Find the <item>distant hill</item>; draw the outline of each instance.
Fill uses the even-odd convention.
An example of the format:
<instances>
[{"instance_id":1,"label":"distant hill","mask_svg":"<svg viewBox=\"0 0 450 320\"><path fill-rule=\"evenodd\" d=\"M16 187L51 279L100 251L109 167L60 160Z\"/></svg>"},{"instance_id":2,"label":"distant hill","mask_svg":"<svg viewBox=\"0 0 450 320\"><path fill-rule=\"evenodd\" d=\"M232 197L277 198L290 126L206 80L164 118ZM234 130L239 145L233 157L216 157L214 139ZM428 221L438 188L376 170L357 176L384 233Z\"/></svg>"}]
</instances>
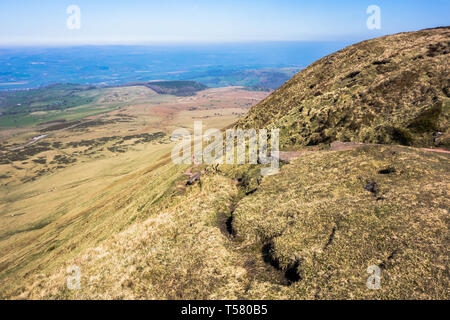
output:
<instances>
[{"instance_id":1,"label":"distant hill","mask_svg":"<svg viewBox=\"0 0 450 320\"><path fill-rule=\"evenodd\" d=\"M195 81L152 81L150 82L137 82L127 83L119 86L139 86L139 85L147 87L153 90L159 94L168 94L178 96L189 96L193 95L197 92L208 88L207 86Z\"/></svg>"},{"instance_id":2,"label":"distant hill","mask_svg":"<svg viewBox=\"0 0 450 320\"><path fill-rule=\"evenodd\" d=\"M242 127L277 127L281 129L281 146L299 145L304 146L331 142L336 140L388 144L450 148L450 134L448 127L450 100L450 69L449 64L450 42L450 26L413 32L396 34L358 43L321 59L299 73L279 89L251 110L247 116L237 124Z\"/></svg>"},{"instance_id":3,"label":"distant hill","mask_svg":"<svg viewBox=\"0 0 450 320\"><path fill-rule=\"evenodd\" d=\"M289 67L289 68L242 70L223 70L219 69L215 70L209 70L203 74L198 75L191 79L200 82L211 87L241 86L251 90L271 91L279 88L294 75L302 69L298 67Z\"/></svg>"}]
</instances>

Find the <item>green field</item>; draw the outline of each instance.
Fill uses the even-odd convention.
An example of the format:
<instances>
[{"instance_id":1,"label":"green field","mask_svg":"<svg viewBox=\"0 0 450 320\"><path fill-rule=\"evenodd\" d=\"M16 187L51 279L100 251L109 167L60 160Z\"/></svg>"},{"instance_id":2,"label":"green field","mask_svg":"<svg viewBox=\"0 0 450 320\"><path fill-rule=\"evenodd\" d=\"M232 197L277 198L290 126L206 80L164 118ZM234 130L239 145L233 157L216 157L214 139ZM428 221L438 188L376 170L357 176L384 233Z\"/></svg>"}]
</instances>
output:
<instances>
[{"instance_id":1,"label":"green field","mask_svg":"<svg viewBox=\"0 0 450 320\"><path fill-rule=\"evenodd\" d=\"M125 87L111 87L105 88L85 85L65 84L60 84L32 90L10 91L0 92L0 128L20 128L33 126L59 120L72 121L113 111L131 103L144 102L162 102L170 100L170 95L193 95L197 91L207 88L195 82L183 81L168 81L148 84L130 84Z\"/></svg>"}]
</instances>

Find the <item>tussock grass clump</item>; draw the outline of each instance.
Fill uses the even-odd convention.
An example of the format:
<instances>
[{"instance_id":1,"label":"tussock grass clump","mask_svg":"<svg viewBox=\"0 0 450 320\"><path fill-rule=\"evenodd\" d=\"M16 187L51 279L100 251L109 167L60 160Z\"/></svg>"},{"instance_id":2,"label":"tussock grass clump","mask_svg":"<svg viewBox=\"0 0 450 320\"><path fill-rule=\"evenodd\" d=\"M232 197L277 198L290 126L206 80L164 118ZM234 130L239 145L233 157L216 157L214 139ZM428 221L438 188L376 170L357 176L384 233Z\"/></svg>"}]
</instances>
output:
<instances>
[{"instance_id":1,"label":"tussock grass clump","mask_svg":"<svg viewBox=\"0 0 450 320\"><path fill-rule=\"evenodd\" d=\"M259 243L265 250L265 259L276 267L291 273L297 279L288 289L290 298L349 299L355 298L372 299L448 299L449 276L448 271L449 185L449 155L430 154L401 147L383 147L367 146L350 151L313 153L305 155L282 168L279 175L264 178L257 192L241 200L234 213L233 226L238 236L242 237L247 244ZM374 291L367 289L366 282L369 276L366 271L370 265L377 265L382 271L381 290Z\"/></svg>"}]
</instances>

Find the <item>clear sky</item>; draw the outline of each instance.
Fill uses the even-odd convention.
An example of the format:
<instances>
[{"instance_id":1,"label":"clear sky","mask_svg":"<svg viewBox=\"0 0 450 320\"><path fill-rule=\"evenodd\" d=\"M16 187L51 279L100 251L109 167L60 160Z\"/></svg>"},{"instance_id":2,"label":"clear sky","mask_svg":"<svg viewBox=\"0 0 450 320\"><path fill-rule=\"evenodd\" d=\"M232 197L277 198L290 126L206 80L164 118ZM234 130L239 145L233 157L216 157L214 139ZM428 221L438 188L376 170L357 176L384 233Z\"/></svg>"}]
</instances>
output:
<instances>
[{"instance_id":1,"label":"clear sky","mask_svg":"<svg viewBox=\"0 0 450 320\"><path fill-rule=\"evenodd\" d=\"M116 0L0 0L0 45L67 45L90 44L141 44L159 42L219 42L242 41L357 40L375 37L380 35L446 25L450 25L450 0L430 0L426 1L406 0L333 0L314 0L310 1L290 0ZM381 30L369 30L365 24L369 16L366 12L368 5L378 5L381 10ZM66 26L69 15L66 11L69 5L77 5L81 11L80 29L71 30Z\"/></svg>"}]
</instances>

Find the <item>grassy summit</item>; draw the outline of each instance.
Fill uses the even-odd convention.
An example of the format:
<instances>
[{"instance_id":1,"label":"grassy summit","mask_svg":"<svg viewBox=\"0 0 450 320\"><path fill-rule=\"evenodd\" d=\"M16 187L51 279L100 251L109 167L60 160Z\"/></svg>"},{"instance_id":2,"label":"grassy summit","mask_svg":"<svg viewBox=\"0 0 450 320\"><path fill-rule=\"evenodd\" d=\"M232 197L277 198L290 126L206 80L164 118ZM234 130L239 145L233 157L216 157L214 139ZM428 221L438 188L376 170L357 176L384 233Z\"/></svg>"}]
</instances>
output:
<instances>
[{"instance_id":1,"label":"grassy summit","mask_svg":"<svg viewBox=\"0 0 450 320\"><path fill-rule=\"evenodd\" d=\"M435 147L450 147L450 134L448 128L450 101L450 71L449 64L450 42L450 27L444 27L383 37L358 43L321 59L296 75L282 87L250 111L246 118L240 121L238 125L242 127L279 127L282 131L281 146L305 146L331 142L336 140Z\"/></svg>"}]
</instances>

